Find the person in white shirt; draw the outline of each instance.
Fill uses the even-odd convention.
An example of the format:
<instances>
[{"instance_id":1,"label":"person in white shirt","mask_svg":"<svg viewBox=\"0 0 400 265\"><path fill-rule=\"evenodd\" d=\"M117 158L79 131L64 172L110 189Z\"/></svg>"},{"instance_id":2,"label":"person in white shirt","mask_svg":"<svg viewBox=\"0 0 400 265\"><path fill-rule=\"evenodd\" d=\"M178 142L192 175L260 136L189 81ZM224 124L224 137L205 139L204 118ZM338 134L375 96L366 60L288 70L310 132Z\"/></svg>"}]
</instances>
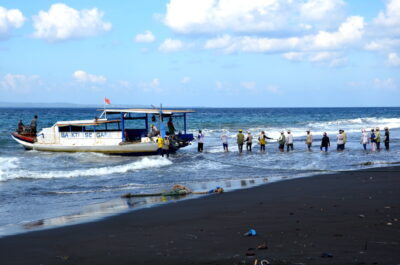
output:
<instances>
[{"instance_id":1,"label":"person in white shirt","mask_svg":"<svg viewBox=\"0 0 400 265\"><path fill-rule=\"evenodd\" d=\"M246 150L250 152L252 152L252 142L253 136L252 136L250 131L248 131L248 134L246 138Z\"/></svg>"},{"instance_id":2,"label":"person in white shirt","mask_svg":"<svg viewBox=\"0 0 400 265\"><path fill-rule=\"evenodd\" d=\"M228 136L225 130L224 130L221 136L220 137L221 141L222 139L223 148L225 152L228 152Z\"/></svg>"},{"instance_id":3,"label":"person in white shirt","mask_svg":"<svg viewBox=\"0 0 400 265\"><path fill-rule=\"evenodd\" d=\"M311 148L313 140L312 133L311 135L310 130L307 130L306 142L305 142L308 148L308 151L311 151Z\"/></svg>"},{"instance_id":4,"label":"person in white shirt","mask_svg":"<svg viewBox=\"0 0 400 265\"><path fill-rule=\"evenodd\" d=\"M203 152L204 139L204 135L200 129L199 132L199 133L197 137L198 143L198 152Z\"/></svg>"},{"instance_id":5,"label":"person in white shirt","mask_svg":"<svg viewBox=\"0 0 400 265\"><path fill-rule=\"evenodd\" d=\"M294 148L293 147L293 134L292 136L291 131L287 131L286 143L287 147L287 152L291 151L290 150L291 148L292 152Z\"/></svg>"},{"instance_id":6,"label":"person in white shirt","mask_svg":"<svg viewBox=\"0 0 400 265\"><path fill-rule=\"evenodd\" d=\"M339 134L337 136L337 151L343 151L344 149L344 141L345 141L344 139L345 135L344 137L343 132L342 130L339 130Z\"/></svg>"},{"instance_id":7,"label":"person in white shirt","mask_svg":"<svg viewBox=\"0 0 400 265\"><path fill-rule=\"evenodd\" d=\"M362 131L360 143L362 144L365 151L367 150L367 144L369 144L369 136L365 129L362 130Z\"/></svg>"}]
</instances>

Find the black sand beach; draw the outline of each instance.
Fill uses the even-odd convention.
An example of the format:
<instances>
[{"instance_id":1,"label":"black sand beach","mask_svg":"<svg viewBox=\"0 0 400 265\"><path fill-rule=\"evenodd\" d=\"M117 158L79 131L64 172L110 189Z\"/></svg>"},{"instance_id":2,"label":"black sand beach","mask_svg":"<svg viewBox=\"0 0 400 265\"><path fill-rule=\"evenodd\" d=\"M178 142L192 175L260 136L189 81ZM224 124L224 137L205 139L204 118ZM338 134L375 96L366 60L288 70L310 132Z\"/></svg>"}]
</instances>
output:
<instances>
[{"instance_id":1,"label":"black sand beach","mask_svg":"<svg viewBox=\"0 0 400 265\"><path fill-rule=\"evenodd\" d=\"M63 264L80 265L89 264L259 264L264 259L273 264L400 264L400 167L391 167L318 176L307 178L284 181L244 190L209 196L194 200L186 200L162 206L131 212L96 222L88 223L0 238L0 265L34 264L38 265ZM257 230L257 235L249 237L242 235L251 228Z\"/></svg>"}]
</instances>

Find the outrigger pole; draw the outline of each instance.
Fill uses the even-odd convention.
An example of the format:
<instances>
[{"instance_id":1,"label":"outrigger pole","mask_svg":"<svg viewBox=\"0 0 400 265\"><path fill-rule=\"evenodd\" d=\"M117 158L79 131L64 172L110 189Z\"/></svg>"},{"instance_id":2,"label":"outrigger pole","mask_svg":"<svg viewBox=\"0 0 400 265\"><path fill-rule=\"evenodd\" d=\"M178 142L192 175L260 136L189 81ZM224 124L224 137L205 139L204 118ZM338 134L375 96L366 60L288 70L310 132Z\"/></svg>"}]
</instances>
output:
<instances>
[{"instance_id":1,"label":"outrigger pole","mask_svg":"<svg viewBox=\"0 0 400 265\"><path fill-rule=\"evenodd\" d=\"M160 124L159 125L161 137L163 137L164 138L166 134L165 131L165 127L163 121L162 112L163 114L162 108L162 104L160 104L160 108L159 113L160 117L159 120Z\"/></svg>"}]
</instances>

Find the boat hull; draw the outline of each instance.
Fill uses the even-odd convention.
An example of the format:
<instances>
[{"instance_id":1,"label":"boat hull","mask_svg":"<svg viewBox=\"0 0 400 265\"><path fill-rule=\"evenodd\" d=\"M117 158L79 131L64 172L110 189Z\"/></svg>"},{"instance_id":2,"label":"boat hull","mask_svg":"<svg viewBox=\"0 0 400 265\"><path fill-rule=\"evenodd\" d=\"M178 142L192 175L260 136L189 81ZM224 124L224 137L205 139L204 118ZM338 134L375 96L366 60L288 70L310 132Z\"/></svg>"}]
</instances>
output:
<instances>
[{"instance_id":1,"label":"boat hull","mask_svg":"<svg viewBox=\"0 0 400 265\"><path fill-rule=\"evenodd\" d=\"M136 156L149 155L153 155L157 154L157 144L152 142L146 143L127 143L116 145L87 146L83 145L70 145L48 144L43 144L35 142L30 142L28 139L26 140L13 133L12 138L20 144L27 150L33 150L51 152L92 152L108 154L113 155L131 155Z\"/></svg>"}]
</instances>

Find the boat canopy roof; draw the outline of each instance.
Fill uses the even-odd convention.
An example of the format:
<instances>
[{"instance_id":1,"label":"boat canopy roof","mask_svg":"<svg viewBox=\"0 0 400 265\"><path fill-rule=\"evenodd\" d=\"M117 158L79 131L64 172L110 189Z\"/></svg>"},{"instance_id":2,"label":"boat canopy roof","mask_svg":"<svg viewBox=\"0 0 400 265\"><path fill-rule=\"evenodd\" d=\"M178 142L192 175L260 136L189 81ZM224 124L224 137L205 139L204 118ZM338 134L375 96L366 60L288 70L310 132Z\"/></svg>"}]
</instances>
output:
<instances>
[{"instance_id":1,"label":"boat canopy roof","mask_svg":"<svg viewBox=\"0 0 400 265\"><path fill-rule=\"evenodd\" d=\"M102 113L111 114L130 113L152 114L158 114L160 113L160 109L155 108L153 109L107 109L101 110L104 112ZM177 110L165 109L161 109L161 111L163 114L167 114L182 113L191 113L196 112L193 110L185 110L181 109Z\"/></svg>"}]
</instances>

